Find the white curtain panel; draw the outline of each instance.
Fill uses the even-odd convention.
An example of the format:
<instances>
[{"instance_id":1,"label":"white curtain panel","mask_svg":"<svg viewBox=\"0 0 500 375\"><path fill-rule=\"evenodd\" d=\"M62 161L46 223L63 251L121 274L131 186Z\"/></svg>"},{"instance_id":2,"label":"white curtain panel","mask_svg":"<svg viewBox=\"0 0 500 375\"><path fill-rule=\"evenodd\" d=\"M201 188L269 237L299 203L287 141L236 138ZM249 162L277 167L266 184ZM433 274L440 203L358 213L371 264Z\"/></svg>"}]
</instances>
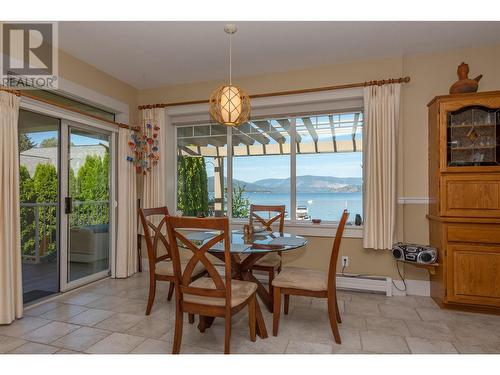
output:
<instances>
[{"instance_id":1,"label":"white curtain panel","mask_svg":"<svg viewBox=\"0 0 500 375\"><path fill-rule=\"evenodd\" d=\"M129 150L128 142L131 138L131 131L120 127L118 138L118 206L117 243L115 263L114 271L112 268L112 276L118 278L125 278L130 276L137 272L137 203L136 180L136 174L134 165L126 160Z\"/></svg>"},{"instance_id":2,"label":"white curtain panel","mask_svg":"<svg viewBox=\"0 0 500 375\"><path fill-rule=\"evenodd\" d=\"M0 324L9 324L16 319L22 317L23 311L22 278L20 232L20 212L19 179L18 130L18 122L20 98L13 94L1 91L0 96Z\"/></svg>"},{"instance_id":3,"label":"white curtain panel","mask_svg":"<svg viewBox=\"0 0 500 375\"><path fill-rule=\"evenodd\" d=\"M154 108L141 111L142 120L151 120L160 127L158 138L160 159L157 165L149 172L144 176L143 197L141 208L151 208L165 206L166 204L166 163L165 159L167 154L166 149L166 112L164 108Z\"/></svg>"},{"instance_id":4,"label":"white curtain panel","mask_svg":"<svg viewBox=\"0 0 500 375\"><path fill-rule=\"evenodd\" d=\"M379 86L368 86L364 88L364 173L364 224L363 247L374 249L390 249L393 242L396 219L396 196L397 136L400 113L400 84L390 84Z\"/></svg>"}]
</instances>

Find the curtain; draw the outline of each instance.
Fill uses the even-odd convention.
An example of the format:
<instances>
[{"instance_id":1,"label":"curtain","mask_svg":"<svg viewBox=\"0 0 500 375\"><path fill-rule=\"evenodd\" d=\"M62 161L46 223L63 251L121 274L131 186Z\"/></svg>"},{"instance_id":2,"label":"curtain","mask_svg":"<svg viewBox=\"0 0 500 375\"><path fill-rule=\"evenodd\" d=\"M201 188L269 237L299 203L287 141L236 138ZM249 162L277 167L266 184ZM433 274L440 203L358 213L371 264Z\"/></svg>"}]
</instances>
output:
<instances>
[{"instance_id":1,"label":"curtain","mask_svg":"<svg viewBox=\"0 0 500 375\"><path fill-rule=\"evenodd\" d=\"M164 108L154 108L141 111L142 121L151 120L152 122L160 127L158 137L160 159L156 167L153 167L151 171L144 176L143 197L141 207L144 208L150 208L164 206L166 205L166 164L165 160L167 153L165 149L166 145L166 128L165 124L166 120L166 113Z\"/></svg>"},{"instance_id":2,"label":"curtain","mask_svg":"<svg viewBox=\"0 0 500 375\"><path fill-rule=\"evenodd\" d=\"M388 84L380 86L368 86L364 88L364 179L364 224L363 247L375 249L390 249L393 241L396 219L396 170L397 134L399 122L400 100L400 84Z\"/></svg>"},{"instance_id":3,"label":"curtain","mask_svg":"<svg viewBox=\"0 0 500 375\"><path fill-rule=\"evenodd\" d=\"M20 231L20 212L18 134L18 121L20 98L13 94L1 91L0 96L0 324L9 324L17 318L22 318L23 312L22 277Z\"/></svg>"},{"instance_id":4,"label":"curtain","mask_svg":"<svg viewBox=\"0 0 500 375\"><path fill-rule=\"evenodd\" d=\"M131 138L131 131L120 127L118 138L118 204L117 243L115 265L112 276L118 278L125 278L130 276L137 272L137 219L136 171L133 164L126 160L129 150L128 142Z\"/></svg>"}]
</instances>

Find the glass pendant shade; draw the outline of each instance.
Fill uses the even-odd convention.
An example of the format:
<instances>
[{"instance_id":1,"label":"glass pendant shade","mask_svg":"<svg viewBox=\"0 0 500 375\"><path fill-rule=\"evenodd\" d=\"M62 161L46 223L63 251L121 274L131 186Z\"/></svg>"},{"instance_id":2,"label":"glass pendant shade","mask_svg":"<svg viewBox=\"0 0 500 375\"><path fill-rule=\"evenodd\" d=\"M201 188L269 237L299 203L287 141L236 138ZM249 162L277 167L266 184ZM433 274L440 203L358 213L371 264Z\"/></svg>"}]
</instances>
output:
<instances>
[{"instance_id":1,"label":"glass pendant shade","mask_svg":"<svg viewBox=\"0 0 500 375\"><path fill-rule=\"evenodd\" d=\"M250 98L243 90L236 86L232 85L223 85L214 91L210 97L209 106L209 111L212 118L220 124L228 126L236 126L248 121L250 114Z\"/></svg>"}]
</instances>

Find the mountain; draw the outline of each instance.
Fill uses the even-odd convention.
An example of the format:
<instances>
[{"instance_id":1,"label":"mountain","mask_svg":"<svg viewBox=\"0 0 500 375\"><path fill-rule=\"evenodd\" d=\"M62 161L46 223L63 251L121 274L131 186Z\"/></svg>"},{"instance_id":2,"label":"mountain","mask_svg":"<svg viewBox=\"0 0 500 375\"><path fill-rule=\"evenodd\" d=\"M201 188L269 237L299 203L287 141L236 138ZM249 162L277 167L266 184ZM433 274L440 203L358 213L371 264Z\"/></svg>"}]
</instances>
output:
<instances>
[{"instance_id":1,"label":"mountain","mask_svg":"<svg viewBox=\"0 0 500 375\"><path fill-rule=\"evenodd\" d=\"M296 180L297 186L297 192L360 192L362 188L362 179L354 177L340 178L342 177L320 176L314 176L308 175L306 176L297 176ZM270 192L283 193L289 191L290 182L290 178L282 179L271 179L273 178L259 180L252 183L246 182L239 180L234 180L234 183L240 186L244 186L247 192ZM213 177L209 177L208 182L209 191L213 192Z\"/></svg>"},{"instance_id":2,"label":"mountain","mask_svg":"<svg viewBox=\"0 0 500 375\"><path fill-rule=\"evenodd\" d=\"M238 185L244 187L246 192L269 192L273 190L267 187L261 186L257 184L243 181L235 179L233 179L233 181L234 185ZM213 193L214 189L214 177L212 176L213 177L208 177L208 191ZM227 180L225 177L225 183L227 187Z\"/></svg>"}]
</instances>

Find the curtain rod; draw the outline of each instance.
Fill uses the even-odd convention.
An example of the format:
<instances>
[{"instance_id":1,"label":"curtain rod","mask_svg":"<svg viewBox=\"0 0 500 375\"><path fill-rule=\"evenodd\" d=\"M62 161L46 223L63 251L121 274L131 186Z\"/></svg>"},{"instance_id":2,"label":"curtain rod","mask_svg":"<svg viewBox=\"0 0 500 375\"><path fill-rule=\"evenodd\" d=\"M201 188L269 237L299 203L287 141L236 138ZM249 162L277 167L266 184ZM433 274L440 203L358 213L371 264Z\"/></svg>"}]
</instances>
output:
<instances>
[{"instance_id":1,"label":"curtain rod","mask_svg":"<svg viewBox=\"0 0 500 375\"><path fill-rule=\"evenodd\" d=\"M386 79L382 80L368 81L357 83L338 85L304 89L290 90L250 95L251 99L259 98L288 95L308 93L326 91L344 89L371 86L375 85L380 86L387 84L398 83L406 83L410 82L410 77L406 75L406 77ZM145 105L138 106L139 110L185 105L200 104L208 103L208 100L204 99L204 100L187 101L181 102L164 103Z\"/></svg>"},{"instance_id":2,"label":"curtain rod","mask_svg":"<svg viewBox=\"0 0 500 375\"><path fill-rule=\"evenodd\" d=\"M139 128L136 126L131 126L126 124L104 119L98 116L90 114L68 106L52 101L45 99L39 98L22 91L9 88L0 85L0 91L3 91L11 93L17 96L22 96L31 99L63 109L73 112L102 121L108 123L119 126L121 128L128 129L134 131L138 131Z\"/></svg>"}]
</instances>

